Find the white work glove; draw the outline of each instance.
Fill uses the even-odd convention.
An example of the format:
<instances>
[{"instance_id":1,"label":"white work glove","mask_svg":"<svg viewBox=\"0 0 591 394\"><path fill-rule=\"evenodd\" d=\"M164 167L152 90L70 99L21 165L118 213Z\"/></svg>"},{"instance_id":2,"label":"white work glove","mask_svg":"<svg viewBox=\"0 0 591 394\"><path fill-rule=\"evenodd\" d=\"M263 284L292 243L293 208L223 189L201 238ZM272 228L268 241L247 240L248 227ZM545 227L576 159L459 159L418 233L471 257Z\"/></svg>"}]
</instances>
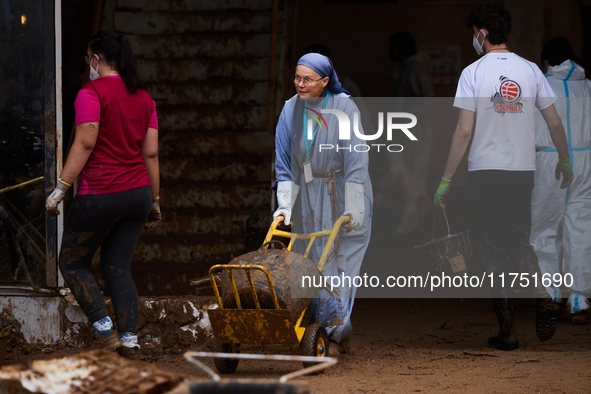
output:
<instances>
[{"instance_id":1,"label":"white work glove","mask_svg":"<svg viewBox=\"0 0 591 394\"><path fill-rule=\"evenodd\" d=\"M300 187L292 181L279 181L277 188L277 198L279 207L278 208L273 215L273 220L279 215L283 215L285 219L284 220L285 225L291 225L291 213L299 192Z\"/></svg>"},{"instance_id":2,"label":"white work glove","mask_svg":"<svg viewBox=\"0 0 591 394\"><path fill-rule=\"evenodd\" d=\"M45 208L48 213L53 216L59 215L60 213L58 206L63 200L67 191L70 187L58 181L57 186L47 199L46 201Z\"/></svg>"},{"instance_id":3,"label":"white work glove","mask_svg":"<svg viewBox=\"0 0 591 394\"><path fill-rule=\"evenodd\" d=\"M365 185L353 182L346 182L345 187L345 210L343 215L350 215L352 218L341 227L348 233L356 231L363 225L365 208L364 190L364 186Z\"/></svg>"}]
</instances>

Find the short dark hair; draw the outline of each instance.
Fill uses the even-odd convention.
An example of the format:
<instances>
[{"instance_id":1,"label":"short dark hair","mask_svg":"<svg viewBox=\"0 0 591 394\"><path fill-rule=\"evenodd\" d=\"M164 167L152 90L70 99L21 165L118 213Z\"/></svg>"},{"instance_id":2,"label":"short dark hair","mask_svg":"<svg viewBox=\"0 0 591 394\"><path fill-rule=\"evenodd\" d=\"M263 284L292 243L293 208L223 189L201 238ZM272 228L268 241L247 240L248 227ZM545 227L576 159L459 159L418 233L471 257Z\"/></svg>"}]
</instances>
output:
<instances>
[{"instance_id":1,"label":"short dark hair","mask_svg":"<svg viewBox=\"0 0 591 394\"><path fill-rule=\"evenodd\" d=\"M496 45L502 44L507 42L511 28L511 16L509 11L501 4L485 4L478 7L478 9L469 16L465 26L471 29L474 25L478 30L484 28L488 30L488 34L487 36L491 44Z\"/></svg>"},{"instance_id":2,"label":"short dark hair","mask_svg":"<svg viewBox=\"0 0 591 394\"><path fill-rule=\"evenodd\" d=\"M541 58L542 62L547 61L551 66L555 66L560 64L567 60L571 60L573 57L573 52L572 47L568 41L565 38L559 37L548 40L543 47L541 54Z\"/></svg>"},{"instance_id":3,"label":"short dark hair","mask_svg":"<svg viewBox=\"0 0 591 394\"><path fill-rule=\"evenodd\" d=\"M389 39L390 44L400 49L405 56L409 57L415 55L417 52L417 46L414 37L410 33L406 32L397 32L399 33L392 34Z\"/></svg>"}]
</instances>

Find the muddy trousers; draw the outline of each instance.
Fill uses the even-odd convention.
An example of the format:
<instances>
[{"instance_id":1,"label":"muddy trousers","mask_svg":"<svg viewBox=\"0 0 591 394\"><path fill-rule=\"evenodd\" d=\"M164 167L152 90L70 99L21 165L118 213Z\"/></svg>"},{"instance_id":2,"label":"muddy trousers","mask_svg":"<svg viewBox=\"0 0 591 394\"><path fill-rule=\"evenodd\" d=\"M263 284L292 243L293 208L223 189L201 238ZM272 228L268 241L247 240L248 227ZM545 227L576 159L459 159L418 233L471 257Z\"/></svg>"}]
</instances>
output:
<instances>
[{"instance_id":1,"label":"muddy trousers","mask_svg":"<svg viewBox=\"0 0 591 394\"><path fill-rule=\"evenodd\" d=\"M468 172L468 186L471 210L473 235L481 261L482 267L488 273L494 273L495 282L491 291L493 298L507 298L509 294L509 272L526 274L529 279L529 288L533 297L547 297L547 293L541 283L541 276L537 257L529 240L531 225L531 198L533 187L534 171L524 171L482 170ZM537 284L531 279L534 274L538 277ZM499 276L503 272L505 275L503 284ZM509 269L508 258L513 266Z\"/></svg>"},{"instance_id":2,"label":"muddy trousers","mask_svg":"<svg viewBox=\"0 0 591 394\"><path fill-rule=\"evenodd\" d=\"M63 239L59 259L59 266L66 283L89 320L93 323L107 316L106 306L96 281L90 270L93 257L100 245L101 249L101 263L102 273L113 304L115 315L115 323L120 332L129 332L137 334L139 322L139 306L137 290L131 275L131 266L135 249L143 226L151 209L151 194L149 186L122 192L102 195L84 195L75 197L65 223Z\"/></svg>"}]
</instances>

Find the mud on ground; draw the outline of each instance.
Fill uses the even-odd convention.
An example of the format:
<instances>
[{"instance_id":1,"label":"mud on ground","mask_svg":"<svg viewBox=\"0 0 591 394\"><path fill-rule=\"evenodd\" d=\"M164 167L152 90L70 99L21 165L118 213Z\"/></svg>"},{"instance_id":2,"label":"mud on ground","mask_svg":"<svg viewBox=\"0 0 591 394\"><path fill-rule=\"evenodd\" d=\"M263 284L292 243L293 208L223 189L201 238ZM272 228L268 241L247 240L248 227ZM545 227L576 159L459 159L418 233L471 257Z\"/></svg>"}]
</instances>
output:
<instances>
[{"instance_id":1,"label":"mud on ground","mask_svg":"<svg viewBox=\"0 0 591 394\"><path fill-rule=\"evenodd\" d=\"M487 338L496 334L497 327L490 300L483 299L465 300L449 300L357 299L353 314L354 333L352 353L341 356L339 363L321 375L300 378L308 383L312 393L392 393L434 392L461 393L485 392L510 393L589 393L591 389L591 325L571 326L565 314L561 320L555 336L547 342L539 342L535 336L533 300L516 300L516 324L520 350L506 352L486 347ZM299 363L255 362L241 362L236 372L223 378L278 380L282 375L301 368ZM182 354L186 349L179 345L170 347L164 354L153 356L152 362L162 370L192 376L198 379L207 379L206 375L183 359ZM41 349L29 354L8 353L4 364L13 364L35 359L62 357L80 351L76 349ZM209 343L198 345L194 350L212 350ZM213 362L207 360L207 364L213 368Z\"/></svg>"}]
</instances>

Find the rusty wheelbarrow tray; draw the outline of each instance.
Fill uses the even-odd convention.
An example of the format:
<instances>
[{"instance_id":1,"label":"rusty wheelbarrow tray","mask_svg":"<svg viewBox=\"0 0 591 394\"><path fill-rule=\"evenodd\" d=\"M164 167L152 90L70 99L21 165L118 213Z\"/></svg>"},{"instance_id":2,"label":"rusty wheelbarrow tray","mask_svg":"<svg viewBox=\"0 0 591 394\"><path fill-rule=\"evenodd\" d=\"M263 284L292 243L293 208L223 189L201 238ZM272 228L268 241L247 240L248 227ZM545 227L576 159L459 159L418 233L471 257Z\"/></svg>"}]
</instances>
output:
<instances>
[{"instance_id":1,"label":"rusty wheelbarrow tray","mask_svg":"<svg viewBox=\"0 0 591 394\"><path fill-rule=\"evenodd\" d=\"M305 356L320 357L327 357L329 343L325 327L315 322L307 327L301 327L307 305L294 323L289 309L280 307L272 277L268 270L260 265L221 264L211 267L209 274L219 309L209 309L208 313L215 339L215 351L221 353L239 353L245 351L284 352L298 352ZM324 237L329 237L317 265L318 271L322 271L342 224L350 220L349 216L343 216L338 219L332 229L308 234L296 234L276 229L277 225L284 219L279 215L272 223L264 241L263 247L275 236L290 239L287 250L291 249L296 240L309 241L303 257L307 258L315 240ZM261 309L251 271L260 271L265 275L273 304L273 309ZM255 307L254 309L244 309L236 285L234 271L243 270L246 275ZM224 271L228 275L236 308L225 308L214 274ZM239 359L226 357L214 359L216 368L222 373L233 373L237 367ZM311 367L315 362L302 359L305 368Z\"/></svg>"}]
</instances>

